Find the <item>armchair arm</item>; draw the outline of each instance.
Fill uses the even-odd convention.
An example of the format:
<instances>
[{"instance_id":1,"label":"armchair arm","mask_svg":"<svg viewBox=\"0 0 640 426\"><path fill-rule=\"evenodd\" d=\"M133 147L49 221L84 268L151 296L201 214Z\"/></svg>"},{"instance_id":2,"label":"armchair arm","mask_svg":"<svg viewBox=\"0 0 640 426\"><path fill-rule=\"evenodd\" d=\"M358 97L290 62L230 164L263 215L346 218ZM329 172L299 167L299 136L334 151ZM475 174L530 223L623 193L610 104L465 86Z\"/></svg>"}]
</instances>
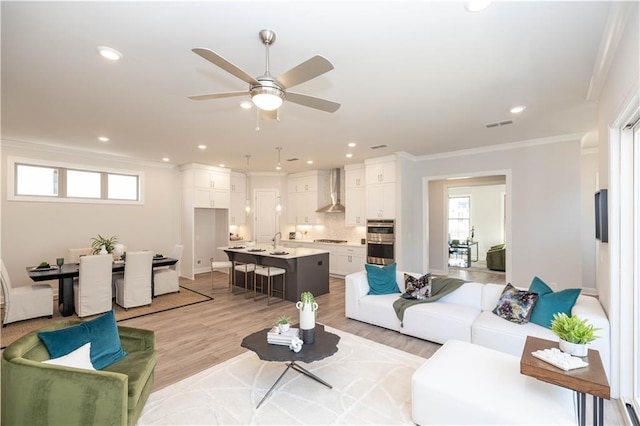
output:
<instances>
[{"instance_id":1,"label":"armchair arm","mask_svg":"<svg viewBox=\"0 0 640 426\"><path fill-rule=\"evenodd\" d=\"M98 422L104 424L125 424L127 419L128 378L126 375L113 372L84 370L47 364L23 358L15 358L8 360L2 357L2 425L37 424L94 424Z\"/></svg>"}]
</instances>

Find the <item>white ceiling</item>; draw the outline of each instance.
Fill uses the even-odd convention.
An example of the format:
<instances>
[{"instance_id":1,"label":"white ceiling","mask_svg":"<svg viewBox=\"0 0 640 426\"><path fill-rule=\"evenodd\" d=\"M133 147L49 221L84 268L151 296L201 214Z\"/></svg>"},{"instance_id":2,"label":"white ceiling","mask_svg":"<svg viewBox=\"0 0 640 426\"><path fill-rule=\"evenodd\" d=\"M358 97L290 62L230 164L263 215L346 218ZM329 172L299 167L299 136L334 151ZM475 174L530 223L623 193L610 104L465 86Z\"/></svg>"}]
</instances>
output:
<instances>
[{"instance_id":1,"label":"white ceiling","mask_svg":"<svg viewBox=\"0 0 640 426\"><path fill-rule=\"evenodd\" d=\"M155 161L167 156L172 164L196 163L219 164L242 170L247 168L245 155L251 155L250 171L273 171L281 145L283 172L330 168L400 151L418 156L588 131L596 128L596 105L587 96L611 2L498 2L482 13L468 13L461 2L394 1L126 2L1 2L2 80L2 139L67 147ZM207 47L256 77L264 72L265 52L257 33L264 28L275 30L277 38L270 51L270 69L274 77L319 53L334 63L335 70L295 87L294 91L342 103L341 109L332 114L289 103L280 108L281 121L262 122L256 132L256 111L240 109L241 97L195 102L187 96L207 93L248 90L247 84L191 52L194 47ZM124 59L112 64L98 55L96 47L106 45L121 51ZM487 129L483 124L513 118L513 125ZM523 104L528 108L518 116L509 113L510 107ZM108 135L110 142L97 142L98 135ZM369 146L388 144L388 148L373 150ZM356 148L347 149L348 142L357 142ZM196 145L205 144L209 147L201 152ZM301 161L284 161L295 156Z\"/></svg>"}]
</instances>

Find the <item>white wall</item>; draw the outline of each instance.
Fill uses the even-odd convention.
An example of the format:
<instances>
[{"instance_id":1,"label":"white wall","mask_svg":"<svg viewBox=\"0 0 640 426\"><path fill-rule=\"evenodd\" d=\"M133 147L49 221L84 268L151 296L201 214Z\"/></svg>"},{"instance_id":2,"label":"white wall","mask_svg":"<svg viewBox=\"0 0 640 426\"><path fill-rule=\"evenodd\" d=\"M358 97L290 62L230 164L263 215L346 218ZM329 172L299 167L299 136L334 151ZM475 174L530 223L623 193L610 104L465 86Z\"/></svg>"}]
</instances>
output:
<instances>
[{"instance_id":1,"label":"white wall","mask_svg":"<svg viewBox=\"0 0 640 426\"><path fill-rule=\"evenodd\" d=\"M1 156L3 173L0 180L2 202L1 235L2 257L14 286L27 285L31 283L25 271L26 266L35 265L44 260L54 264L57 257L65 257L68 248L90 247L90 238L100 234L104 236L118 235L120 242L126 245L128 250L150 250L155 252L170 253L174 244L180 241L180 176L177 169L164 164L144 163L105 155L87 154L3 141ZM144 172L144 205L98 204L11 201L7 201L7 190L8 156L14 156L113 169L138 170ZM56 293L58 283L51 283Z\"/></svg>"},{"instance_id":2,"label":"white wall","mask_svg":"<svg viewBox=\"0 0 640 426\"><path fill-rule=\"evenodd\" d=\"M585 287L585 281L582 275L581 226L581 210L580 135L563 137L513 145L508 149L490 152L470 152L466 155L454 154L423 159L407 165L423 178L423 193L407 193L403 184L402 202L412 202L410 207L415 213L411 228L421 230L426 228L424 221L427 214L429 180L451 176L501 174L507 175L507 189L511 195L506 209L511 208L511 233L507 235L507 242L510 249L507 255L507 277L517 286L527 287L536 275L549 282L557 283L558 288ZM422 264L407 263L403 267L410 270L422 271L430 267L425 249L430 257L434 239L446 237L446 230L429 229L428 249L423 241L420 245L413 243L408 248L402 241L402 251L416 250L421 252L412 259L424 259Z\"/></svg>"}]
</instances>

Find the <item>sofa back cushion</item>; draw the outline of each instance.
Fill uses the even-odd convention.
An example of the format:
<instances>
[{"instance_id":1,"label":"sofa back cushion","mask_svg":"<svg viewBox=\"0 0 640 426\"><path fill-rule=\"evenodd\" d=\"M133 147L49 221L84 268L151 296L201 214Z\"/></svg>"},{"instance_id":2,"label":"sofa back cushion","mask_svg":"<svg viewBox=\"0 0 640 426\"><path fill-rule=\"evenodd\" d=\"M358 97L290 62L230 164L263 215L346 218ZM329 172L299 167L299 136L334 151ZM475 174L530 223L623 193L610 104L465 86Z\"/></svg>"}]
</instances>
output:
<instances>
[{"instance_id":1,"label":"sofa back cushion","mask_svg":"<svg viewBox=\"0 0 640 426\"><path fill-rule=\"evenodd\" d=\"M501 295L506 285L499 284L495 284L489 283L490 284L485 284L482 290L482 296L481 311L492 311L497 305Z\"/></svg>"},{"instance_id":2,"label":"sofa back cushion","mask_svg":"<svg viewBox=\"0 0 640 426\"><path fill-rule=\"evenodd\" d=\"M448 303L470 307L479 310L481 310L482 292L484 284L472 282L467 282L451 293L439 299L439 302Z\"/></svg>"}]
</instances>

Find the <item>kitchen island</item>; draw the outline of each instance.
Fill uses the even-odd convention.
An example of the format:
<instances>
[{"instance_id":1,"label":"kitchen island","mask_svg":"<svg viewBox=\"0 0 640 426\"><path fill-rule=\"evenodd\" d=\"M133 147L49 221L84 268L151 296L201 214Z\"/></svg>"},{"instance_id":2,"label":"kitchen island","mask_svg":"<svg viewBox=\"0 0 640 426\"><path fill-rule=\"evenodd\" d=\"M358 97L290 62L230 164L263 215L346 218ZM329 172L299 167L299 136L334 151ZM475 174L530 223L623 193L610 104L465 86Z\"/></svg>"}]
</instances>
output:
<instances>
[{"instance_id":1,"label":"kitchen island","mask_svg":"<svg viewBox=\"0 0 640 426\"><path fill-rule=\"evenodd\" d=\"M278 267L286 270L286 284L285 299L294 302L298 301L302 292L311 292L315 297L329 292L329 250L306 248L280 248L274 250L273 246L242 247L220 247L227 255L232 262L253 263L257 265ZM244 289L244 273L236 273L235 285ZM251 282L248 288L254 288ZM266 284L263 291L266 292ZM274 278L279 281L278 277Z\"/></svg>"}]
</instances>

